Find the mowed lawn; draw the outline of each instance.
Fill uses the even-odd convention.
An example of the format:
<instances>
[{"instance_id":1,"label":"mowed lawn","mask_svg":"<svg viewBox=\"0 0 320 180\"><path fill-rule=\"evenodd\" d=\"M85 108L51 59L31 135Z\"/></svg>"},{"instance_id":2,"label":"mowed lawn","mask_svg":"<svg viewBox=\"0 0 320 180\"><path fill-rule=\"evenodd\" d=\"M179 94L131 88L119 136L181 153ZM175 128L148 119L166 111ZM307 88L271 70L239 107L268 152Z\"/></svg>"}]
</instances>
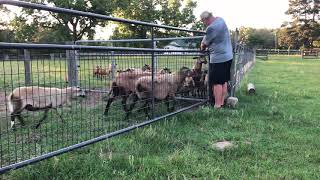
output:
<instances>
[{"instance_id":1,"label":"mowed lawn","mask_svg":"<svg viewBox=\"0 0 320 180\"><path fill-rule=\"evenodd\" d=\"M195 178L206 179L320 179L320 125L319 121L320 117L320 60L303 60L299 57L273 56L267 61L258 60L254 68L244 80L240 89L237 94L240 103L236 109L225 109L216 111L209 107L202 107L197 110L183 113L176 116L106 141L32 165L2 175L4 179L190 179ZM216 151L212 146L216 141L228 140L236 142L237 147L223 152ZM249 82L255 83L257 94L251 97L245 93L246 85Z\"/></svg>"}]
</instances>

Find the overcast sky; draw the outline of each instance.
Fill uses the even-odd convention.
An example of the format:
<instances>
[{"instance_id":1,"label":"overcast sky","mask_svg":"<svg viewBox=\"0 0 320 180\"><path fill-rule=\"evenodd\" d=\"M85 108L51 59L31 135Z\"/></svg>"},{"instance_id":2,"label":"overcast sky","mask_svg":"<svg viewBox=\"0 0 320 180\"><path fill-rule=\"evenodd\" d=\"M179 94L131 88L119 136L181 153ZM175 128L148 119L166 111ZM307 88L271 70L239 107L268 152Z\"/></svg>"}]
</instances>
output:
<instances>
[{"instance_id":1,"label":"overcast sky","mask_svg":"<svg viewBox=\"0 0 320 180\"><path fill-rule=\"evenodd\" d=\"M280 27L282 23L288 19L284 12L288 9L288 0L197 0L198 7L196 9L195 14L198 19L201 12L206 10L212 12L215 16L219 16L225 19L226 22L230 29L234 29L242 26L258 28L276 28Z\"/></svg>"}]
</instances>

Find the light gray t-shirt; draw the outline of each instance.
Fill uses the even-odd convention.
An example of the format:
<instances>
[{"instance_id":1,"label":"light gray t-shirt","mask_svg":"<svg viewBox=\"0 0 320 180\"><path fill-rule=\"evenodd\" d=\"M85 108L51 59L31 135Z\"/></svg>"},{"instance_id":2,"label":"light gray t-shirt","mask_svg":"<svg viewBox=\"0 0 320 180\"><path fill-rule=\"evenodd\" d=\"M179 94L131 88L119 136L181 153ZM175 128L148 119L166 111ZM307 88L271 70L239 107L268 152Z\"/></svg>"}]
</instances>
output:
<instances>
[{"instance_id":1,"label":"light gray t-shirt","mask_svg":"<svg viewBox=\"0 0 320 180\"><path fill-rule=\"evenodd\" d=\"M228 61L232 59L233 58L232 43L231 45L230 35L229 31L225 22L222 18L218 17L207 27L206 32L206 34L203 39L202 42L207 45L208 48L210 52L210 63L220 63Z\"/></svg>"}]
</instances>

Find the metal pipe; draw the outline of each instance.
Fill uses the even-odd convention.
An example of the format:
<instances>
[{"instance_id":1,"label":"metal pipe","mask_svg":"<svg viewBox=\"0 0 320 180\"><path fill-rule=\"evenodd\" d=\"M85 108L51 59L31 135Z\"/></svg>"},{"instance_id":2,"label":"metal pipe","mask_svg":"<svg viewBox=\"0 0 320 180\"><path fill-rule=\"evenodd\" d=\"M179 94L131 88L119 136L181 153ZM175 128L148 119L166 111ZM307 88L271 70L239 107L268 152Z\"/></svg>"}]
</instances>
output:
<instances>
[{"instance_id":1,"label":"metal pipe","mask_svg":"<svg viewBox=\"0 0 320 180\"><path fill-rule=\"evenodd\" d=\"M151 120L135 125L126 128L110 133L91 139L71 146L54 151L37 157L7 166L0 168L0 174L2 174L8 171L13 169L17 169L46 159L65 153L69 152L73 150L77 149L105 140L114 136L120 135L126 133L135 129L140 128L165 118L169 117L196 107L202 105L206 103L206 101L202 102L200 102L193 105L162 116L157 117Z\"/></svg>"},{"instance_id":2,"label":"metal pipe","mask_svg":"<svg viewBox=\"0 0 320 180\"><path fill-rule=\"evenodd\" d=\"M91 43L108 42L112 43L117 42L149 42L152 40L150 39L121 39L117 40L81 40L75 41L76 44L81 43ZM161 41L178 40L188 40L197 39L201 39L204 37L202 36L196 36L192 37L180 37L164 38L154 38L155 41Z\"/></svg>"},{"instance_id":3,"label":"metal pipe","mask_svg":"<svg viewBox=\"0 0 320 180\"><path fill-rule=\"evenodd\" d=\"M192 98L179 97L175 97L176 100L181 100L192 101L199 102L208 101L206 99Z\"/></svg>"},{"instance_id":4,"label":"metal pipe","mask_svg":"<svg viewBox=\"0 0 320 180\"><path fill-rule=\"evenodd\" d=\"M96 46L92 46L76 45L72 45L52 44L43 44L23 43L6 43L0 42L0 48L5 49L56 49L56 50L60 49L67 50L67 49L74 50L89 50L96 51L100 50L107 51L129 51L150 52L187 52L185 53L195 52L199 53L199 50L190 49L178 50L155 49L147 48L136 48L120 47L116 47Z\"/></svg>"},{"instance_id":5,"label":"metal pipe","mask_svg":"<svg viewBox=\"0 0 320 180\"><path fill-rule=\"evenodd\" d=\"M152 52L152 63L151 61L152 67L152 118L154 118L155 102L155 96L154 94L155 84L154 82L156 69L155 68L155 54L156 53ZM152 49L155 49L154 32L154 29L155 28L151 27L151 43Z\"/></svg>"},{"instance_id":6,"label":"metal pipe","mask_svg":"<svg viewBox=\"0 0 320 180\"><path fill-rule=\"evenodd\" d=\"M4 4L22 7L27 8L42 10L58 13L70 14L72 15L83 16L91 18L95 18L105 20L107 20L119 22L130 24L142 25L152 27L164 28L167 29L176 30L188 32L199 33L204 34L204 32L202 31L191 30L175 27L163 25L161 25L145 22L133 20L129 20L125 19L112 17L104 15L89 12L85 12L81 11L57 7L50 7L46 5L33 3L26 2L14 0L0 0L0 4Z\"/></svg>"}]
</instances>

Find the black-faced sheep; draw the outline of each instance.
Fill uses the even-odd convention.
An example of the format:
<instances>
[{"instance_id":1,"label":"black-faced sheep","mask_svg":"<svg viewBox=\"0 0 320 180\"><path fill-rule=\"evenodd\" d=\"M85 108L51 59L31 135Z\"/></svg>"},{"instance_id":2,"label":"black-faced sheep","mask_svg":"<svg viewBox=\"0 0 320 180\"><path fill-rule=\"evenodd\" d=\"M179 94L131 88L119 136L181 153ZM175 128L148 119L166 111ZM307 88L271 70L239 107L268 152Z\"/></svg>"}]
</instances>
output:
<instances>
[{"instance_id":1,"label":"black-faced sheep","mask_svg":"<svg viewBox=\"0 0 320 180\"><path fill-rule=\"evenodd\" d=\"M71 100L72 97L79 96L81 92L80 88L74 87L70 87L62 89L56 88L43 87L33 86L28 87L20 87L13 90L7 97L7 103L9 111L11 115L11 129L15 123L15 118L17 117L21 124L24 125L24 121L20 113L25 109L29 111L38 111L42 110L45 111L44 116L40 120L36 126L37 129L40 126L41 122L47 118L48 112L50 109L54 109L67 103Z\"/></svg>"}]
</instances>

